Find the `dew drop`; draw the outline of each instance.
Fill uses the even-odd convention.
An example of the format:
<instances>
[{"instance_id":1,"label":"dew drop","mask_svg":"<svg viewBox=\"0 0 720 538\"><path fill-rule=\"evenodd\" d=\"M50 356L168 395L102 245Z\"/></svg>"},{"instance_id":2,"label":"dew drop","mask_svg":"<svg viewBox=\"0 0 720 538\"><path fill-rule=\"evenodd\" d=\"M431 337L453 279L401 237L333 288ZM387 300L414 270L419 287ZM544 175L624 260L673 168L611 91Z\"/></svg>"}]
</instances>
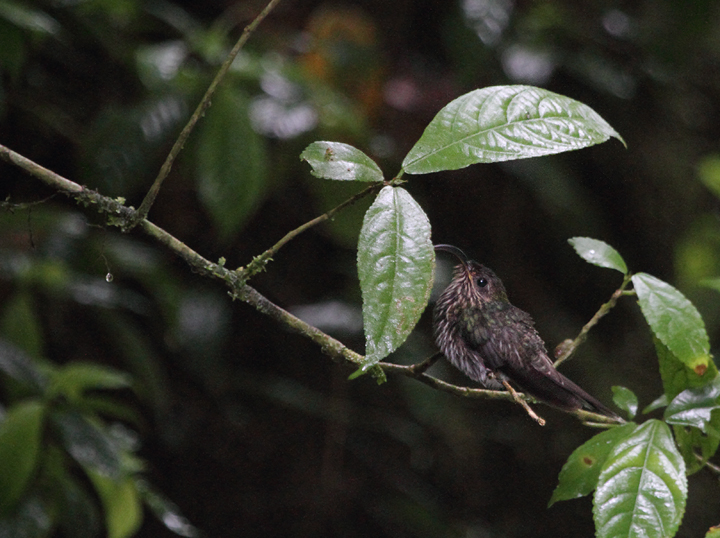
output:
<instances>
[{"instance_id":1,"label":"dew drop","mask_svg":"<svg viewBox=\"0 0 720 538\"><path fill-rule=\"evenodd\" d=\"M108 272L106 276L106 281L109 283L113 281L113 277L114 278L112 273Z\"/></svg>"}]
</instances>

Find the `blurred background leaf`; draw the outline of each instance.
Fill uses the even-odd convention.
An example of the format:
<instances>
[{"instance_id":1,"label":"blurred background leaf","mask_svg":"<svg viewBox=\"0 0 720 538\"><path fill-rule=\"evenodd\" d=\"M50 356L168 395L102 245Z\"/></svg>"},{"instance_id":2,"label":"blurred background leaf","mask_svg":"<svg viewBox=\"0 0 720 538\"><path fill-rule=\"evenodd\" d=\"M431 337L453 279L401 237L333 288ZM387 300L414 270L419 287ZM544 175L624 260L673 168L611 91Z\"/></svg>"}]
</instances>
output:
<instances>
[{"instance_id":1,"label":"blurred background leaf","mask_svg":"<svg viewBox=\"0 0 720 538\"><path fill-rule=\"evenodd\" d=\"M434 242L454 243L499 273L514 304L530 312L549 347L575 335L617 287L618 274L588 266L565 242L572 236L598 237L614 247L633 270L642 270L677 288L702 314L714 355L720 331L718 292L699 283L720 277L720 229L714 159L719 155L720 83L713 74L720 56L717 3L661 0L646 3L478 0L402 2L313 0L280 3L233 64L225 89L240 106L218 121L245 138L239 143L212 127L212 106L191 137L150 213L150 219L212 260L225 256L228 268L244 265L291 230L357 193L358 184L317 180L298 156L314 140L339 141L361 149L392 177L437 111L459 96L485 86L532 84L585 103L602 116L628 143L627 151L614 142L559 155L413 177L404 186L430 218ZM567 456L594 434L563 415L546 409L549 424L541 431L512 405L455 398L406 379L345 381L351 370L334 365L316 347L241 304L231 302L222 288L188 272L184 263L142 237L99 227L95 212L55 195L44 203L0 212L0 402L6 411L24 398L40 396L55 369L79 360L130 374L135 388L85 392L82 411L138 431L146 479L207 536L591 536L594 530L589 498L546 506ZM0 1L0 141L52 170L138 206L177 134L230 47L265 3L114 0L71 2ZM252 283L280 305L323 321L353 349L362 350L361 295L356 266L358 236L369 197L287 245ZM701 377L669 355L656 376L658 357L646 324L633 299L622 298L562 371L608 404L612 385L623 384L648 403L667 390L671 400L690 383L704 384L717 370L713 361ZM102 536L105 516L89 481L52 435L46 439L38 474L12 519L0 523L11 537L34 528L34 535ZM244 140L264 146L264 179L256 195L243 191L208 205L198 189L200 153L205 150L213 173L243 166L239 152L223 164L203 140L242 150ZM687 512L677 537L700 537L720 521L717 481L705 471L692 474ZM0 200L19 203L43 201L53 193L13 167L0 162ZM434 354L430 311L389 360L410 364ZM137 536L175 536L160 520L144 516ZM430 373L464 385L467 381L441 360ZM436 285L446 286L452 267L439 261ZM682 446L699 450L706 441L693 437ZM96 397L115 410L106 415ZM244 171L228 181L246 181Z\"/></svg>"}]
</instances>

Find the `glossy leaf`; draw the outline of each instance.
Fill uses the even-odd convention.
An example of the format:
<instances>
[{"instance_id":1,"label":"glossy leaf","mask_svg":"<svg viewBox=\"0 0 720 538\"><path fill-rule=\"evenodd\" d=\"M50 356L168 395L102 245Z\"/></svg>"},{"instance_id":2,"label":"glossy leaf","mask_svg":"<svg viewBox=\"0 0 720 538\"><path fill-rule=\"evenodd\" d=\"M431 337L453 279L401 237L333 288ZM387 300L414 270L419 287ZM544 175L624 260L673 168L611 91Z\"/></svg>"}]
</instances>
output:
<instances>
[{"instance_id":1,"label":"glossy leaf","mask_svg":"<svg viewBox=\"0 0 720 538\"><path fill-rule=\"evenodd\" d=\"M663 394L657 398L642 410L642 414L647 414L657 409L668 406L669 400L667 394Z\"/></svg>"},{"instance_id":2,"label":"glossy leaf","mask_svg":"<svg viewBox=\"0 0 720 538\"><path fill-rule=\"evenodd\" d=\"M709 352L709 341L703 320L694 305L679 291L669 284L646 273L639 273L632 276L632 280L642 312L656 337L683 363L700 374L706 371L712 361Z\"/></svg>"},{"instance_id":3,"label":"glossy leaf","mask_svg":"<svg viewBox=\"0 0 720 538\"><path fill-rule=\"evenodd\" d=\"M614 403L620 408L627 412L631 421L637 413L638 407L638 400L636 395L628 388L621 386L613 386L612 389Z\"/></svg>"},{"instance_id":4,"label":"glossy leaf","mask_svg":"<svg viewBox=\"0 0 720 538\"><path fill-rule=\"evenodd\" d=\"M382 172L375 162L363 152L356 148L347 144L336 142L317 141L310 144L300 155L301 160L307 161L312 166L312 174L318 178L348 181L377 182L383 180Z\"/></svg>"},{"instance_id":5,"label":"glossy leaf","mask_svg":"<svg viewBox=\"0 0 720 538\"><path fill-rule=\"evenodd\" d=\"M580 256L588 262L600 267L614 269L624 274L627 274L627 266L621 255L613 247L602 241L586 237L575 237L568 240L569 242Z\"/></svg>"},{"instance_id":6,"label":"glossy leaf","mask_svg":"<svg viewBox=\"0 0 720 538\"><path fill-rule=\"evenodd\" d=\"M72 362L59 369L52 375L49 390L49 396L62 395L71 401L79 399L84 391L102 389L117 389L130 387L132 379L129 375L111 368L90 363Z\"/></svg>"},{"instance_id":7,"label":"glossy leaf","mask_svg":"<svg viewBox=\"0 0 720 538\"><path fill-rule=\"evenodd\" d=\"M181 513L179 508L174 503L143 480L137 480L136 485L141 495L142 499L147 506L162 523L171 531L177 535L189 538L199 537L201 535L199 530L190 523Z\"/></svg>"},{"instance_id":8,"label":"glossy leaf","mask_svg":"<svg viewBox=\"0 0 720 538\"><path fill-rule=\"evenodd\" d=\"M716 378L715 382L702 387L689 388L680 393L673 399L665 410L664 418L667 423L673 425L697 428L706 434L715 437L720 437L720 432L711 423L713 411L720 409L720 378Z\"/></svg>"},{"instance_id":9,"label":"glossy leaf","mask_svg":"<svg viewBox=\"0 0 720 538\"><path fill-rule=\"evenodd\" d=\"M611 538L645 536L649 537L670 538L676 533L685 509L687 494L687 480L685 472L685 462L675 446L669 427L661 421L649 420L613 447L600 474L594 500L594 515L597 538Z\"/></svg>"},{"instance_id":10,"label":"glossy leaf","mask_svg":"<svg viewBox=\"0 0 720 538\"><path fill-rule=\"evenodd\" d=\"M14 380L27 385L37 391L41 391L46 383L45 375L38 369L30 356L21 349L3 340L0 340L0 371Z\"/></svg>"},{"instance_id":11,"label":"glossy leaf","mask_svg":"<svg viewBox=\"0 0 720 538\"><path fill-rule=\"evenodd\" d=\"M127 476L112 478L89 469L88 474L103 505L107 534L107 538L127 538L135 534L141 525L143 516L140 496L133 477Z\"/></svg>"},{"instance_id":12,"label":"glossy leaf","mask_svg":"<svg viewBox=\"0 0 720 538\"><path fill-rule=\"evenodd\" d=\"M35 471L41 451L42 441L42 432L46 406L38 400L27 400L19 403L11 407L7 412L4 419L0 424L0 514L7 514L16 504L27 487Z\"/></svg>"},{"instance_id":13,"label":"glossy leaf","mask_svg":"<svg viewBox=\"0 0 720 538\"><path fill-rule=\"evenodd\" d=\"M84 467L93 470L99 474L108 476L114 479L120 476L122 471L120 456L117 446L109 434L96 424L77 412L57 411L53 415L53 422L57 428L64 448L74 459Z\"/></svg>"},{"instance_id":14,"label":"glossy leaf","mask_svg":"<svg viewBox=\"0 0 720 538\"><path fill-rule=\"evenodd\" d=\"M671 401L686 389L704 387L717 378L718 370L712 360L708 363L708 367L700 374L683 363L661 342L656 337L654 340L659 362L659 369L667 400ZM673 426L677 445L685 460L688 474L695 472L701 468L703 464L695 456L696 449L700 450L702 457L706 459L714 455L720 442L719 438L704 435L699 429L688 429L678 426ZM720 429L720 414L711 415L711 423L714 428Z\"/></svg>"},{"instance_id":15,"label":"glossy leaf","mask_svg":"<svg viewBox=\"0 0 720 538\"><path fill-rule=\"evenodd\" d=\"M709 529L705 536L705 538L720 538L720 525L716 526L714 526Z\"/></svg>"},{"instance_id":16,"label":"glossy leaf","mask_svg":"<svg viewBox=\"0 0 720 538\"><path fill-rule=\"evenodd\" d=\"M206 113L206 117L199 124L198 142L196 160L196 174L201 202L210 215L223 240L229 239L238 232L259 207L266 190L267 159L264 141L252 128L247 112L248 103L243 93L230 86L223 86L216 93L211 106Z\"/></svg>"},{"instance_id":17,"label":"glossy leaf","mask_svg":"<svg viewBox=\"0 0 720 538\"><path fill-rule=\"evenodd\" d=\"M430 236L430 224L424 212L405 189L387 186L383 188L366 214L360 234L358 245L358 271L363 299L363 316L366 339L366 361L363 367L363 372L384 358L402 344L414 327L427 304L433 281L434 267L434 251Z\"/></svg>"},{"instance_id":18,"label":"glossy leaf","mask_svg":"<svg viewBox=\"0 0 720 538\"><path fill-rule=\"evenodd\" d=\"M610 452L618 442L624 439L638 427L635 423L629 423L622 426L608 429L596 435L575 450L570 456L560 472L558 485L553 493L548 506L552 506L555 502L572 499L587 495L596 488L599 475Z\"/></svg>"},{"instance_id":19,"label":"glossy leaf","mask_svg":"<svg viewBox=\"0 0 720 538\"><path fill-rule=\"evenodd\" d=\"M401 167L409 174L419 174L463 168L476 163L497 162L553 154L582 148L606 141L611 136L623 141L617 132L589 107L575 100L536 87L516 85L490 87L472 91L456 99L444 107L430 123L421 137L405 158Z\"/></svg>"}]
</instances>

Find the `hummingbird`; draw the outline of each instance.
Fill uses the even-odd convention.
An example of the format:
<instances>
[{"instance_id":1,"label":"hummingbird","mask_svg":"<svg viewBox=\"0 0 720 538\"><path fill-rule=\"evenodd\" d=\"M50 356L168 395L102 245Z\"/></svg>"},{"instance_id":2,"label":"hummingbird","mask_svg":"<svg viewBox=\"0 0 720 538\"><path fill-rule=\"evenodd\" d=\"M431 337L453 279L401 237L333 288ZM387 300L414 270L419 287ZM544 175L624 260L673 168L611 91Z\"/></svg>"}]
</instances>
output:
<instances>
[{"instance_id":1,"label":"hummingbird","mask_svg":"<svg viewBox=\"0 0 720 538\"><path fill-rule=\"evenodd\" d=\"M505 287L499 277L490 269L468 258L462 250L451 245L442 244L434 246L435 250L448 252L457 257L460 262L455 268L452 280L437 302L434 309L434 334L437 345L451 363L466 375L489 389L508 389L514 397L540 424L545 424L514 391L511 383L537 399L562 410L584 409L613 418L619 418L617 414L556 370L547 353L544 342L534 327L534 321L528 313L514 306L509 302Z\"/></svg>"}]
</instances>

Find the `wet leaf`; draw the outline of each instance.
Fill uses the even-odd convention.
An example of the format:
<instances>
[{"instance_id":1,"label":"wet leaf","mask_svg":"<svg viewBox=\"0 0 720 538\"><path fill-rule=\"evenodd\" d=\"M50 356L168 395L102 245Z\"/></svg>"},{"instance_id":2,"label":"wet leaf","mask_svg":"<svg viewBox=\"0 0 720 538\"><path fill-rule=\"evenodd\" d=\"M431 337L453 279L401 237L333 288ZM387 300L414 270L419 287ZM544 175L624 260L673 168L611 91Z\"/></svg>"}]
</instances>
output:
<instances>
[{"instance_id":1,"label":"wet leaf","mask_svg":"<svg viewBox=\"0 0 720 538\"><path fill-rule=\"evenodd\" d=\"M87 469L91 469L98 474L105 475L115 479L121 475L122 469L119 451L112 437L100 427L79 413L70 411L55 411L52 416L53 422L57 428L64 448L77 462Z\"/></svg>"},{"instance_id":2,"label":"wet leaf","mask_svg":"<svg viewBox=\"0 0 720 538\"><path fill-rule=\"evenodd\" d=\"M636 395L628 388L621 386L612 386L613 400L616 405L627 412L630 420L634 418L638 409L638 400Z\"/></svg>"},{"instance_id":3,"label":"wet leaf","mask_svg":"<svg viewBox=\"0 0 720 538\"><path fill-rule=\"evenodd\" d=\"M681 361L701 376L712 362L709 352L709 341L703 320L694 305L679 291L669 284L646 273L638 273L632 276L632 280L642 312L656 337Z\"/></svg>"},{"instance_id":4,"label":"wet leaf","mask_svg":"<svg viewBox=\"0 0 720 538\"><path fill-rule=\"evenodd\" d=\"M444 107L430 123L421 137L405 158L402 165L404 171L411 174L419 174L463 168L476 163L497 162L553 154L582 148L603 142L612 136L622 141L620 135L591 108L577 101L537 87L515 85L511 86L496 86L472 91L456 99Z\"/></svg>"},{"instance_id":5,"label":"wet leaf","mask_svg":"<svg viewBox=\"0 0 720 538\"><path fill-rule=\"evenodd\" d=\"M687 480L685 472L685 462L675 446L669 427L661 421L649 420L613 447L600 474L594 500L594 515L597 538L611 538L641 536L656 537L672 537L676 532L684 514L687 495Z\"/></svg>"},{"instance_id":6,"label":"wet leaf","mask_svg":"<svg viewBox=\"0 0 720 538\"><path fill-rule=\"evenodd\" d=\"M704 386L686 389L675 397L665 410L664 419L669 424L697 428L706 434L715 437L720 437L720 431L711 423L713 411L720 409L720 376L714 382Z\"/></svg>"},{"instance_id":7,"label":"wet leaf","mask_svg":"<svg viewBox=\"0 0 720 538\"><path fill-rule=\"evenodd\" d=\"M35 471L41 451L42 441L42 430L46 408L44 404L37 400L27 400L14 405L7 412L4 419L0 425L0 514L7 514L16 504L27 487Z\"/></svg>"},{"instance_id":8,"label":"wet leaf","mask_svg":"<svg viewBox=\"0 0 720 538\"><path fill-rule=\"evenodd\" d=\"M627 274L627 266L623 258L613 247L602 241L586 237L575 237L568 240L569 242L580 256L588 262L600 267L614 269L624 274Z\"/></svg>"},{"instance_id":9,"label":"wet leaf","mask_svg":"<svg viewBox=\"0 0 720 538\"><path fill-rule=\"evenodd\" d=\"M548 506L552 506L555 502L572 499L587 495L596 488L599 475L610 452L617 443L632 433L638 426L632 422L622 426L609 429L596 435L575 450L570 456L560 472L558 485L553 493Z\"/></svg>"},{"instance_id":10,"label":"wet leaf","mask_svg":"<svg viewBox=\"0 0 720 538\"><path fill-rule=\"evenodd\" d=\"M424 212L406 190L388 186L383 188L366 214L358 243L358 271L363 298L363 316L366 339L366 361L362 368L363 372L384 358L403 343L416 324L426 306L432 286L434 270L434 251L430 236L430 224Z\"/></svg>"},{"instance_id":11,"label":"wet leaf","mask_svg":"<svg viewBox=\"0 0 720 538\"><path fill-rule=\"evenodd\" d=\"M65 365L52 374L47 396L63 395L69 400L78 400L85 391L96 389L117 389L130 387L132 380L129 375L111 368L90 363L72 362Z\"/></svg>"},{"instance_id":12,"label":"wet leaf","mask_svg":"<svg viewBox=\"0 0 720 538\"><path fill-rule=\"evenodd\" d=\"M363 152L345 143L320 141L311 143L300 155L301 160L307 161L311 166L313 175L320 178L347 181L378 182L383 180L382 172L375 162Z\"/></svg>"}]
</instances>

